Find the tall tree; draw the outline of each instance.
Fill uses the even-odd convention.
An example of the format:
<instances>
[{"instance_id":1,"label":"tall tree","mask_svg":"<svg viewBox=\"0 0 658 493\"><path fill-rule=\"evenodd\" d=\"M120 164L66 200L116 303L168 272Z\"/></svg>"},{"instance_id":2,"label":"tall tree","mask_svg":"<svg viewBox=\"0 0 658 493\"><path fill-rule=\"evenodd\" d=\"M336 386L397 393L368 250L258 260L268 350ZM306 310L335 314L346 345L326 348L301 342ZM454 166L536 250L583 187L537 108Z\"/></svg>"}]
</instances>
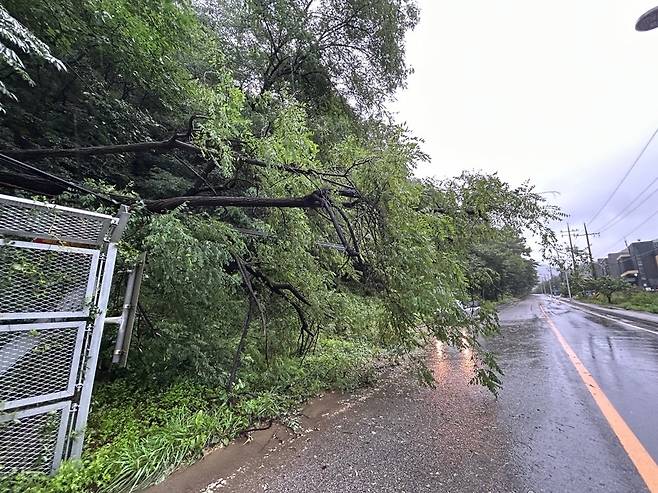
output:
<instances>
[{"instance_id":1,"label":"tall tree","mask_svg":"<svg viewBox=\"0 0 658 493\"><path fill-rule=\"evenodd\" d=\"M348 104L375 104L404 82L403 33L416 22L413 2L388 0L335 2L242 2L205 12L203 25L186 3L172 0L99 0L44 2L6 1L8 10L61 53L71 72L45 78L32 99L13 104L0 134L3 150L33 165L0 169L0 184L55 195L61 202L106 207L84 195L61 193L75 181L94 179L88 186L136 206L125 245L149 252L149 277L143 288L143 304L158 329L135 338L143 350L131 369L145 377L169 380L183 373L215 383L236 377L234 350L249 352L254 365L265 365L274 358L307 352L321 332L367 338L404 349L421 343L429 333L458 347L473 347L473 358L485 366L480 381L496 386L495 363L480 350L478 336L495 330L495 314L485 309L477 321L463 316L456 301L469 293L465 260L471 248L507 228L519 232L527 228L550 240L545 223L560 216L529 185L513 188L496 177L469 172L450 181L422 182L413 178L413 169L425 157L418 140L387 120L348 110ZM311 84L302 90L288 84L290 76L300 84L308 66L322 72L326 86ZM35 167L52 172L31 179ZM310 103L320 92L328 104ZM69 180L53 182L53 173ZM419 335L419 323L431 330Z\"/></svg>"},{"instance_id":2,"label":"tall tree","mask_svg":"<svg viewBox=\"0 0 658 493\"><path fill-rule=\"evenodd\" d=\"M584 289L591 290L604 295L609 303L612 303L612 296L614 293L626 291L630 288L629 282L619 277L601 276L595 279L591 278L584 281Z\"/></svg>"},{"instance_id":3,"label":"tall tree","mask_svg":"<svg viewBox=\"0 0 658 493\"><path fill-rule=\"evenodd\" d=\"M404 34L415 26L418 20L418 10L413 0L194 0L194 5L217 32L231 68L244 89L253 94L269 91L289 91L309 103L325 102L334 91L361 109L370 112L375 108L382 108L387 96L403 85L410 70L405 61Z\"/></svg>"}]
</instances>

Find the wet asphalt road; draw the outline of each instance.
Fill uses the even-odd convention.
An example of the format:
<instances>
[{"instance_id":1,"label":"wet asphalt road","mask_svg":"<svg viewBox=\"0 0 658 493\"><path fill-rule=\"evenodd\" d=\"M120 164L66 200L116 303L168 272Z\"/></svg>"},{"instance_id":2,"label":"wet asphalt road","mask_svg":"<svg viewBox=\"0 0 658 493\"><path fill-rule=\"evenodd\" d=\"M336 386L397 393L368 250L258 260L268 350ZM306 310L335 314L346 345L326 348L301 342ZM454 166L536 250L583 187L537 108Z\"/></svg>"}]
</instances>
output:
<instances>
[{"instance_id":1,"label":"wet asphalt road","mask_svg":"<svg viewBox=\"0 0 658 493\"><path fill-rule=\"evenodd\" d=\"M586 307L587 311L574 310L572 306L546 299L545 305L549 314L558 326L562 334L587 368L620 414L656 462L658 462L658 316L647 315L647 321L640 320L635 313L622 310L608 310L602 311L596 307ZM631 323L632 327L590 313L591 311Z\"/></svg>"},{"instance_id":2,"label":"wet asphalt road","mask_svg":"<svg viewBox=\"0 0 658 493\"><path fill-rule=\"evenodd\" d=\"M637 330L581 311L547 297L535 296L501 310L502 334L487 345L497 353L505 373L504 387L497 401L483 389L469 384L471 366L468 357L438 345L430 351L429 362L438 383L434 389L420 387L406 375L395 375L383 380L377 387L351 399L345 410L325 418L315 431L277 445L277 449L226 478L222 478L204 491L354 492L647 492L646 486L538 308L541 303L562 334L650 454L658 461L658 333ZM648 321L643 327L658 331Z\"/></svg>"}]
</instances>

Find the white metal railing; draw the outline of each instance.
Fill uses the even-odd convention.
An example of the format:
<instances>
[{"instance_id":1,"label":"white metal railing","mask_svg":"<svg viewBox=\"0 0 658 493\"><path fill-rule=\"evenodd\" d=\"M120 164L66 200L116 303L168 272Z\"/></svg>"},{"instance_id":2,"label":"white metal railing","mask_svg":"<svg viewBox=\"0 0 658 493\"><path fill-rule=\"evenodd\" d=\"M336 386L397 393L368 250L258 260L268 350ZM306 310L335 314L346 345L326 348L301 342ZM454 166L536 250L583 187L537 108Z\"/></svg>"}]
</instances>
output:
<instances>
[{"instance_id":1,"label":"white metal railing","mask_svg":"<svg viewBox=\"0 0 658 493\"><path fill-rule=\"evenodd\" d=\"M24 199L0 195L0 475L29 470L47 472L55 471L62 459L79 457L81 453L117 251L117 244L129 217L127 208L122 205L117 217Z\"/></svg>"}]
</instances>

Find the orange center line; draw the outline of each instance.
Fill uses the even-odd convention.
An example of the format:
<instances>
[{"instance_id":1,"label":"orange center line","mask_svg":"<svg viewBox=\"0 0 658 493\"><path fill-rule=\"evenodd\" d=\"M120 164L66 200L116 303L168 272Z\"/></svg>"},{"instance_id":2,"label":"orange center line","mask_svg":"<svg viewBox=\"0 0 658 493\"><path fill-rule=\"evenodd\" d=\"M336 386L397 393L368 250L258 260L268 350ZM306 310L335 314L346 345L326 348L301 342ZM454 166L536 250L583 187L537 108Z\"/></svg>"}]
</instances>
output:
<instances>
[{"instance_id":1,"label":"orange center line","mask_svg":"<svg viewBox=\"0 0 658 493\"><path fill-rule=\"evenodd\" d=\"M539 305L544 317L558 341L571 361L585 385L623 447L644 481L650 493L658 493L658 466L651 456L618 412L590 373L564 338L555 324L541 304Z\"/></svg>"}]
</instances>

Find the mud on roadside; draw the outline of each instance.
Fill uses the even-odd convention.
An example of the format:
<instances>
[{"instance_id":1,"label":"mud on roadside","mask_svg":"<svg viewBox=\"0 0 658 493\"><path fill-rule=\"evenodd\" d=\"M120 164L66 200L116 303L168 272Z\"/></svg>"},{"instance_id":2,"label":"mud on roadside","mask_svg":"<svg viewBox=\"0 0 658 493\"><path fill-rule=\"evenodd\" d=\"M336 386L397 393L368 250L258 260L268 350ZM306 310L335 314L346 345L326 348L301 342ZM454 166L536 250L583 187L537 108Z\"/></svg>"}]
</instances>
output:
<instances>
[{"instance_id":1,"label":"mud on roadside","mask_svg":"<svg viewBox=\"0 0 658 493\"><path fill-rule=\"evenodd\" d=\"M408 371L408 360L402 362L379 361L375 366L376 380L373 385L346 393L335 391L326 393L310 400L293 418L295 423L293 427L276 420L267 428L245 433L225 447L219 446L208 450L201 459L190 465L180 468L161 482L144 490L143 493L214 493L220 491L233 490L236 486L235 481L241 476L262 467L265 460L283 448L296 448L299 443L309 440L309 435L321 430L326 425L328 418L341 414L350 409L353 405L366 399L388 381Z\"/></svg>"}]
</instances>

